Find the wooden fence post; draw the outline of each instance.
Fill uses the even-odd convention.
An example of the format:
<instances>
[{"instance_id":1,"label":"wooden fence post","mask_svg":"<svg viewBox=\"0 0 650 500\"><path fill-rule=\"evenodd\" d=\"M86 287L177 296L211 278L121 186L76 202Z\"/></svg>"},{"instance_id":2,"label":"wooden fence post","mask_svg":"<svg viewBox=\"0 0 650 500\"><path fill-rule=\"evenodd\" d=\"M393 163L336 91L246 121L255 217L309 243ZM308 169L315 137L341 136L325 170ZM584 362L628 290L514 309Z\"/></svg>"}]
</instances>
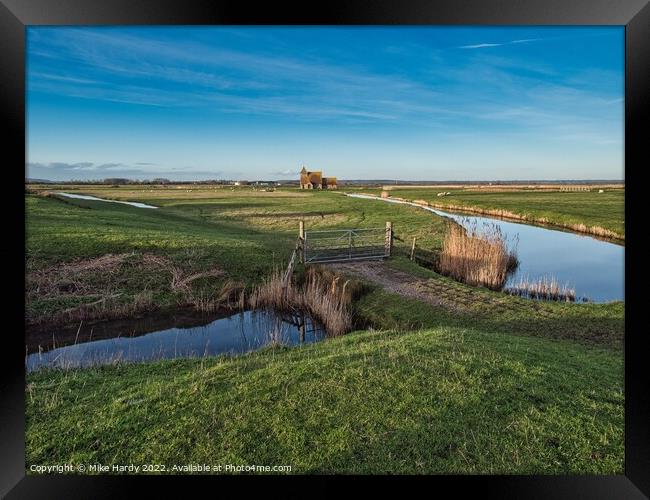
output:
<instances>
[{"instance_id":1,"label":"wooden fence post","mask_svg":"<svg viewBox=\"0 0 650 500\"><path fill-rule=\"evenodd\" d=\"M299 238L300 242L299 259L300 263L305 263L305 240L304 221L302 220L300 221L299 222Z\"/></svg>"},{"instance_id":2,"label":"wooden fence post","mask_svg":"<svg viewBox=\"0 0 650 500\"><path fill-rule=\"evenodd\" d=\"M385 250L385 256L390 258L391 254L393 241L393 235L392 222L388 221L386 223Z\"/></svg>"},{"instance_id":3,"label":"wooden fence post","mask_svg":"<svg viewBox=\"0 0 650 500\"><path fill-rule=\"evenodd\" d=\"M352 253L352 230L350 230L348 234L348 259L350 259L351 261Z\"/></svg>"},{"instance_id":4,"label":"wooden fence post","mask_svg":"<svg viewBox=\"0 0 650 500\"><path fill-rule=\"evenodd\" d=\"M416 242L416 237L413 237L413 239L410 256L410 260L413 261L414 259L415 246Z\"/></svg>"}]
</instances>

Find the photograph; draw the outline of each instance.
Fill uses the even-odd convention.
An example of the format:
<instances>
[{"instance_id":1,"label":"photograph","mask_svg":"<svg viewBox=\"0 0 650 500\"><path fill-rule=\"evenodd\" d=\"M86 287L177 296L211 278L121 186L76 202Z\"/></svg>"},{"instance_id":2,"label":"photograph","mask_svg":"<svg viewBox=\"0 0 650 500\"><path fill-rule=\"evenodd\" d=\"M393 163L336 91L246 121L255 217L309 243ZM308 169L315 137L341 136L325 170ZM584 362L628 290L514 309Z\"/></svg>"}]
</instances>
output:
<instances>
[{"instance_id":1,"label":"photograph","mask_svg":"<svg viewBox=\"0 0 650 500\"><path fill-rule=\"evenodd\" d=\"M151 495L188 496L210 487L226 498L260 489L271 498L336 495L356 490L402 495L418 482L422 490L500 499L650 499L649 395L647 383L640 226L650 73L648 0L593 2L589 0L344 1L297 8L218 1L159 2L0 0L0 109L5 127L6 173L18 175L24 195L7 180L5 216L11 225L4 248L8 272L0 426L0 499L129 498L144 486Z\"/></svg>"},{"instance_id":2,"label":"photograph","mask_svg":"<svg viewBox=\"0 0 650 500\"><path fill-rule=\"evenodd\" d=\"M625 174L624 169L625 27L614 26L28 26L25 41L26 168L25 173L25 474L507 474L620 475L624 473Z\"/></svg>"}]
</instances>

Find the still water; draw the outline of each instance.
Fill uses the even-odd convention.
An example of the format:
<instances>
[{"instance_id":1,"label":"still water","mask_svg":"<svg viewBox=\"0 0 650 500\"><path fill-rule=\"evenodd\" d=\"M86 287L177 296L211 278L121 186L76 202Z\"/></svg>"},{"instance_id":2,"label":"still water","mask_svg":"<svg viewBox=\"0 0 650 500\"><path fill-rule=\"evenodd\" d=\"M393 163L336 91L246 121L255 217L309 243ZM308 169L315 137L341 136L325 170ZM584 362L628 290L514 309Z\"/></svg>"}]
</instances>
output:
<instances>
[{"instance_id":1,"label":"still water","mask_svg":"<svg viewBox=\"0 0 650 500\"><path fill-rule=\"evenodd\" d=\"M516 285L522 277L527 277L531 282L539 279L555 277L560 285L568 285L576 289L576 298L586 297L593 302L604 302L624 300L624 246L576 233L488 217L469 215L444 211L399 200L384 199L365 195L347 195L352 197L369 198L392 203L411 205L454 220L465 227L474 227L479 231L487 225L497 225L510 244L516 243L517 255L520 263L518 268L508 279L505 287Z\"/></svg>"},{"instance_id":2,"label":"still water","mask_svg":"<svg viewBox=\"0 0 650 500\"><path fill-rule=\"evenodd\" d=\"M70 368L113 363L122 361L133 362L143 362L165 359L211 356L222 354L236 354L248 352L273 343L285 345L293 345L318 341L326 336L323 328L306 315L281 316L271 312L259 311L246 311L227 317L218 319L204 325L187 328L172 328L136 336L126 335L112 338L76 343L42 352L34 352L26 357L26 366L28 371L45 367Z\"/></svg>"},{"instance_id":3,"label":"still water","mask_svg":"<svg viewBox=\"0 0 650 500\"><path fill-rule=\"evenodd\" d=\"M58 192L57 195L63 196L68 198L89 200L116 203L129 205L134 206L140 208L149 208L154 209L159 207L138 202L133 202L123 201L104 199L88 195L71 194L71 193Z\"/></svg>"}]
</instances>

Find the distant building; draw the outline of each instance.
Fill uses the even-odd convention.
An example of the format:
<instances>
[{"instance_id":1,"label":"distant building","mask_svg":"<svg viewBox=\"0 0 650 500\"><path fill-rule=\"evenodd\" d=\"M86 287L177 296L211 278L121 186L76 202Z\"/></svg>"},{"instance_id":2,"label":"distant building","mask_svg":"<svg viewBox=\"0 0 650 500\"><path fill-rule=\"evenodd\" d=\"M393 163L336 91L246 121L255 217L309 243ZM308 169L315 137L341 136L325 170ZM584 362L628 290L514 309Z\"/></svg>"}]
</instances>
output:
<instances>
[{"instance_id":1,"label":"distant building","mask_svg":"<svg viewBox=\"0 0 650 500\"><path fill-rule=\"evenodd\" d=\"M300 175L300 183L301 189L323 189L322 175L322 171L315 171L313 172L307 171L303 165Z\"/></svg>"},{"instance_id":2,"label":"distant building","mask_svg":"<svg viewBox=\"0 0 650 500\"><path fill-rule=\"evenodd\" d=\"M300 185L301 189L337 189L337 177L322 177L322 171L309 171L303 166L300 172Z\"/></svg>"}]
</instances>

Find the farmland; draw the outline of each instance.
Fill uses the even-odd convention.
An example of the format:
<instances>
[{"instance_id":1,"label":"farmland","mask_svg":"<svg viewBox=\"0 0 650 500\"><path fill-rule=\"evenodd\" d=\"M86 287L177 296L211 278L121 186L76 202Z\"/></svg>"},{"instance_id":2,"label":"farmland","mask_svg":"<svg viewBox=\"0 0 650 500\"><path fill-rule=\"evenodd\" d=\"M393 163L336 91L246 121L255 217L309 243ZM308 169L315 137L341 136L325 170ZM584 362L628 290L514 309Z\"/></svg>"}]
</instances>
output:
<instances>
[{"instance_id":1,"label":"farmland","mask_svg":"<svg viewBox=\"0 0 650 500\"><path fill-rule=\"evenodd\" d=\"M355 331L337 338L298 348L274 347L236 358L223 357L32 373L27 378L27 461L117 462L124 461L200 462L218 456L231 463L293 464L294 472L621 473L623 465L623 303L577 304L533 301L459 283L406 259L411 238L417 237L419 246L434 253L440 250L448 222L412 207L344 197L338 193L283 189L270 192L211 186L31 186L27 198L27 320L32 326L47 327L77 318L81 310L91 320L161 311L223 298L222 289L250 289L275 270L284 266L295 243L300 219L310 229L381 227L392 220L397 238L395 255L382 268L331 266L335 270L364 283L364 292L354 304ZM466 193L444 199L478 206L537 211L537 215L565 214L562 220L623 230L623 193ZM46 195L60 190L89 194L108 199L141 201L161 208L144 209L95 201L63 199ZM390 195L414 198L414 190L394 191ZM434 191L417 190L417 198L435 197Z\"/></svg>"},{"instance_id":2,"label":"farmland","mask_svg":"<svg viewBox=\"0 0 650 500\"><path fill-rule=\"evenodd\" d=\"M465 188L451 187L440 188L428 187L404 189L396 186L389 189L390 196L414 200L424 200L441 208L457 208L476 209L478 213L493 214L508 213L513 217L532 222L548 223L564 227L574 228L581 226L602 228L618 239L624 239L625 234L624 219L624 189L619 186L607 186L600 194L597 186L588 191L564 192L557 186L553 189L535 190L523 188L515 189L478 188L469 186ZM373 194L379 194L381 189L363 190ZM451 193L446 196L437 196L440 192Z\"/></svg>"},{"instance_id":3,"label":"farmland","mask_svg":"<svg viewBox=\"0 0 650 500\"><path fill-rule=\"evenodd\" d=\"M303 218L308 229L360 227L383 227L386 220L399 221L401 237L406 240L417 234L422 236L422 244L435 248L440 245L445 224L441 218L424 217L411 208L377 207L373 202L355 200L325 192L301 193L297 191L261 193L250 190L187 190L163 189L151 191L99 188L82 191L103 198L136 199L162 207L157 210L139 209L123 205L83 200L71 200L30 195L27 199L28 278L55 271L54 266L77 259L93 259L107 254L116 255L134 254L125 259L117 273L112 273L113 282L89 294L61 293L56 288L50 296L28 295L27 318L37 322L51 321L55 312L98 300L98 295L120 295L101 303L103 309L112 304L116 307L137 302L145 309L150 306L168 307L190 302L213 292L228 280L246 286L256 283L275 268L284 267L298 235L298 221ZM170 274L164 268L142 264L142 256L150 254L168 259L168 267L176 267L186 275L218 269L228 271L221 276L196 280L191 291L174 290L170 285ZM91 287L104 281L91 269L82 279Z\"/></svg>"}]
</instances>

